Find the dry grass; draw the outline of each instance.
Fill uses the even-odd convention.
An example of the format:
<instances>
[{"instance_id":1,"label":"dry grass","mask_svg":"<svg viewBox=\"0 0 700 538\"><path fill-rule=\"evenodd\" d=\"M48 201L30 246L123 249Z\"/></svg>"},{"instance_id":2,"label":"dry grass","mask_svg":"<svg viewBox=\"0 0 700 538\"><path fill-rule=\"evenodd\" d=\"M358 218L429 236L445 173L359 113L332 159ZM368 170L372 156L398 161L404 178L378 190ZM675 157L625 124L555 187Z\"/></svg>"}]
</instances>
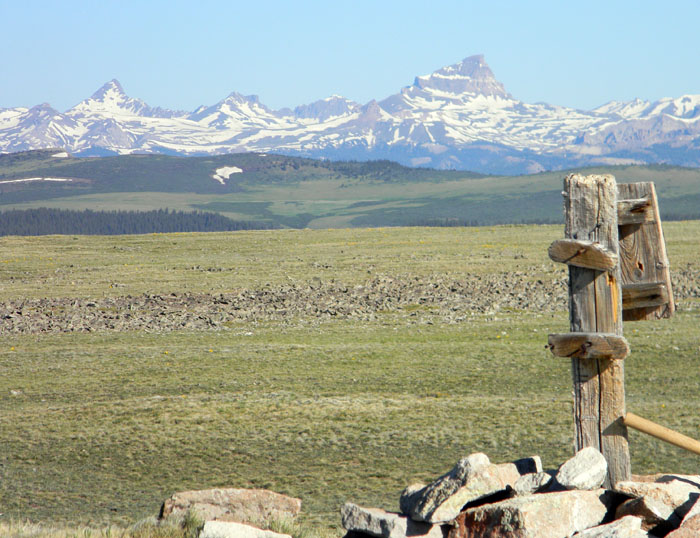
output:
<instances>
[{"instance_id":1,"label":"dry grass","mask_svg":"<svg viewBox=\"0 0 700 538\"><path fill-rule=\"evenodd\" d=\"M7 523L0 523L0 535L4 538L187 538L187 530L180 526L159 526L151 524L138 525L128 529L112 526L101 529L97 529L86 527L59 527L44 525L40 525L28 522L11 521Z\"/></svg>"},{"instance_id":2,"label":"dry grass","mask_svg":"<svg viewBox=\"0 0 700 538\"><path fill-rule=\"evenodd\" d=\"M334 279L351 284L364 282L370 274L418 276L441 274L487 273L526 269L533 272L533 278L552 278L552 271L563 274L564 270L547 259L546 250L551 240L561 234L560 227L536 227L507 226L495 228L395 228L298 231L293 230L197 234L163 234L140 236L98 236L0 237L0 297L7 299L27 297L124 296L144 293L197 292L214 292L287 283L291 280L306 281L314 277L326 280Z\"/></svg>"},{"instance_id":3,"label":"dry grass","mask_svg":"<svg viewBox=\"0 0 700 538\"><path fill-rule=\"evenodd\" d=\"M303 498L302 532L340 533L338 509L346 500L395 510L399 493L407 483L432 479L468 452L483 451L498 462L540 453L546 466L556 466L571 453L570 364L552 358L544 349L547 333L568 330L566 304L557 313L513 312L474 316L458 324L442 325L423 312L413 319L380 312L373 321L345 320L292 323L252 323L210 332L0 335L0 522L8 536L162 536L133 528L132 523L156 513L162 500L179 490L218 487L263 487ZM563 233L558 227L506 227L487 229L410 229L306 231L106 238L66 237L0 239L0 297L85 296L261 287L268 282L336 278L360 283L375 273L421 278L436 272L458 275L526 271L534 278L560 278L563 270L546 260L547 245ZM633 353L626 361L629 410L695 437L700 434L697 311L684 307L673 320L625 325ZM631 433L633 469L638 473L662 471L697 473L696 458L635 432ZM665 225L672 267L699 266L700 222ZM67 525L53 534L34 534L26 519L47 525Z\"/></svg>"}]
</instances>

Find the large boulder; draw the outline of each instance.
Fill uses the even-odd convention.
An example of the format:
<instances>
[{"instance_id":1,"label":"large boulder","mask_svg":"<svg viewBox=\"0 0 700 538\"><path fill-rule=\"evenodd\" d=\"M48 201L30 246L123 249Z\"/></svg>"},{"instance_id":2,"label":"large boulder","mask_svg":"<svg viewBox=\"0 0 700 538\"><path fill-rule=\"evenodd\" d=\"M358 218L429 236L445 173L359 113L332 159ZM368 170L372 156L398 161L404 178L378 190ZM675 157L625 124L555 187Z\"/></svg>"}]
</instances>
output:
<instances>
[{"instance_id":1,"label":"large boulder","mask_svg":"<svg viewBox=\"0 0 700 538\"><path fill-rule=\"evenodd\" d=\"M301 508L301 500L267 490L261 489L245 489L225 488L182 492L176 493L163 503L160 514L161 519L172 517L182 517L188 512L193 512L204 521L216 520L258 524L272 518L288 519L296 517L299 513Z\"/></svg>"},{"instance_id":2,"label":"large boulder","mask_svg":"<svg viewBox=\"0 0 700 538\"><path fill-rule=\"evenodd\" d=\"M468 509L459 515L447 538L562 538L602 523L613 501L612 496L604 490L585 491L574 490L531 495L509 499Z\"/></svg>"},{"instance_id":3,"label":"large boulder","mask_svg":"<svg viewBox=\"0 0 700 538\"><path fill-rule=\"evenodd\" d=\"M541 471L541 463L538 458L530 458L516 462L496 465L492 464L484 453L476 453L460 460L453 469L430 484L421 489L416 486L410 486L403 493L400 501L401 511L416 521L435 523L447 522L456 518L466 504L495 494L508 488L518 480L522 474Z\"/></svg>"},{"instance_id":4,"label":"large boulder","mask_svg":"<svg viewBox=\"0 0 700 538\"><path fill-rule=\"evenodd\" d=\"M346 503L341 510L342 525L347 530L367 534L381 538L404 538L409 537L444 538L443 529L438 525L432 525L428 523L414 521L407 517L400 514L389 512L376 508L366 508L350 503Z\"/></svg>"},{"instance_id":5,"label":"large boulder","mask_svg":"<svg viewBox=\"0 0 700 538\"><path fill-rule=\"evenodd\" d=\"M673 475L656 475L653 482L646 479L630 481L622 481L615 484L614 491L633 498L620 506L617 511L618 517L622 515L636 515L644 520L643 528L663 533L678 527L683 519L692 509L699 510L695 506L700 495L700 482L696 476Z\"/></svg>"},{"instance_id":6,"label":"large boulder","mask_svg":"<svg viewBox=\"0 0 700 538\"><path fill-rule=\"evenodd\" d=\"M695 504L695 500L700 496L700 482L697 477L680 475L658 475L653 482L633 480L617 482L612 490L632 498L650 497L666 503L678 511L682 518L691 508Z\"/></svg>"},{"instance_id":7,"label":"large boulder","mask_svg":"<svg viewBox=\"0 0 700 538\"><path fill-rule=\"evenodd\" d=\"M529 473L521 476L513 485L513 493L517 496L529 495L545 491L549 488L553 481L553 478L551 474L546 472L538 472L536 473Z\"/></svg>"},{"instance_id":8,"label":"large boulder","mask_svg":"<svg viewBox=\"0 0 700 538\"><path fill-rule=\"evenodd\" d=\"M574 456L563 464L559 469L555 477L556 482L566 489L593 490L600 488L604 481L607 473L607 462L601 452L593 447L585 447L577 452Z\"/></svg>"}]
</instances>

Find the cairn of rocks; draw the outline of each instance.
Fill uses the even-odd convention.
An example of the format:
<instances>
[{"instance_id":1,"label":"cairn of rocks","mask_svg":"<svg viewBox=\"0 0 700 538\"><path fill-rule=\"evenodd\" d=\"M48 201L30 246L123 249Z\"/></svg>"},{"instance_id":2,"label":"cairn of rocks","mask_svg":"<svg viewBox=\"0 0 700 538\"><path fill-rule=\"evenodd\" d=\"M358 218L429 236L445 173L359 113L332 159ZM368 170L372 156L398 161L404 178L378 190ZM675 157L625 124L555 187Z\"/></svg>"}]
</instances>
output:
<instances>
[{"instance_id":1,"label":"cairn of rocks","mask_svg":"<svg viewBox=\"0 0 700 538\"><path fill-rule=\"evenodd\" d=\"M601 489L607 473L607 461L597 449L587 446L556 470L543 470L540 458L536 456L504 464L492 464L484 453L477 453L461 459L454 468L428 485L416 484L408 486L399 497L399 512L390 512L377 508L366 508L347 502L341 509L342 525L348 531L347 538L370 536L381 538L551 538L632 538L653 537L684 538L700 536L700 476L673 475L633 476L631 480L616 483L611 489Z\"/></svg>"}]
</instances>

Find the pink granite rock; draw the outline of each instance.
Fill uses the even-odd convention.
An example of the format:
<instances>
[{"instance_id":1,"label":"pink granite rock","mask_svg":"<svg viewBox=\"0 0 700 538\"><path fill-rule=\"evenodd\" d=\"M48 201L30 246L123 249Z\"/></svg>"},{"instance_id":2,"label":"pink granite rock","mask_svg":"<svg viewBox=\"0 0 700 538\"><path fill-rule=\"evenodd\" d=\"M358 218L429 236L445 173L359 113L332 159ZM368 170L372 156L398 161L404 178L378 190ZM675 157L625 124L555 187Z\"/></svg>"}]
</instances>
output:
<instances>
[{"instance_id":1,"label":"pink granite rock","mask_svg":"<svg viewBox=\"0 0 700 538\"><path fill-rule=\"evenodd\" d=\"M261 489L245 489L225 488L194 491L177 492L163 503L160 515L162 519L172 516L180 517L190 510L195 511L198 517L206 521L215 520L257 524L272 517L283 518L294 518L299 514L301 507L301 500L267 490Z\"/></svg>"},{"instance_id":2,"label":"pink granite rock","mask_svg":"<svg viewBox=\"0 0 700 538\"><path fill-rule=\"evenodd\" d=\"M612 502L612 496L602 490L571 490L518 497L469 509L461 513L457 518L447 538L562 538L600 524L606 515Z\"/></svg>"}]
</instances>

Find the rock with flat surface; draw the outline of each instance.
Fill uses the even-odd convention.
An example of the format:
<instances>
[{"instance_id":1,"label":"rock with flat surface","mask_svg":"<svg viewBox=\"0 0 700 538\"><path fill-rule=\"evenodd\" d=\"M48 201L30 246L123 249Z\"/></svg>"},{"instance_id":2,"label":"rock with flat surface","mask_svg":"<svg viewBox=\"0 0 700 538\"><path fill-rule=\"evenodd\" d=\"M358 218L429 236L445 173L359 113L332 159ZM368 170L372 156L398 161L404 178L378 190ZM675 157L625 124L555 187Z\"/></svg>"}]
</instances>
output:
<instances>
[{"instance_id":1,"label":"rock with flat surface","mask_svg":"<svg viewBox=\"0 0 700 538\"><path fill-rule=\"evenodd\" d=\"M619 519L625 516L634 516L641 519L642 523L642 529L646 531L663 531L667 532L680 524L680 519L675 513L674 508L670 505L658 499L651 496L644 496L626 501L617 508L615 516Z\"/></svg>"},{"instance_id":2,"label":"rock with flat surface","mask_svg":"<svg viewBox=\"0 0 700 538\"><path fill-rule=\"evenodd\" d=\"M403 515L386 511L376 508L366 508L350 503L346 503L341 510L342 525L346 530L368 534L381 538L404 538L409 537L444 538L443 529L438 525L432 525L428 523L414 521Z\"/></svg>"},{"instance_id":3,"label":"rock with flat surface","mask_svg":"<svg viewBox=\"0 0 700 538\"><path fill-rule=\"evenodd\" d=\"M203 528L199 534L199 538L291 538L291 536L286 534L282 534L267 530L263 530L246 524L228 521L206 521Z\"/></svg>"},{"instance_id":4,"label":"rock with flat surface","mask_svg":"<svg viewBox=\"0 0 700 538\"><path fill-rule=\"evenodd\" d=\"M546 472L538 472L522 475L513 485L513 491L516 496L520 496L529 495L547 490L553 481L552 475Z\"/></svg>"},{"instance_id":5,"label":"rock with flat surface","mask_svg":"<svg viewBox=\"0 0 700 538\"><path fill-rule=\"evenodd\" d=\"M585 447L577 452L574 456L562 465L557 473L555 478L558 484L567 489L571 490L575 489L580 490L594 490L600 488L604 481L607 473L607 463L602 453L593 447Z\"/></svg>"},{"instance_id":6,"label":"rock with flat surface","mask_svg":"<svg viewBox=\"0 0 700 538\"><path fill-rule=\"evenodd\" d=\"M227 488L192 491L178 492L164 502L161 508L160 518L164 519L172 516L181 517L189 511L194 511L199 518L205 521L215 520L257 524L270 518L294 518L299 514L301 507L301 500L267 490L261 489L246 489Z\"/></svg>"},{"instance_id":7,"label":"rock with flat surface","mask_svg":"<svg viewBox=\"0 0 700 538\"><path fill-rule=\"evenodd\" d=\"M573 490L538 494L514 498L469 509L459 514L452 529L447 538L563 538L602 523L612 502L612 496L603 490L583 491Z\"/></svg>"},{"instance_id":8,"label":"rock with flat surface","mask_svg":"<svg viewBox=\"0 0 700 538\"><path fill-rule=\"evenodd\" d=\"M520 478L521 474L519 469L528 470L537 468L537 462L531 458L514 463L492 465L485 454L477 453L462 459L452 470L421 490L405 492L400 502L402 511L415 520L436 523L448 522L454 519L466 504L497 493L504 490Z\"/></svg>"},{"instance_id":9,"label":"rock with flat surface","mask_svg":"<svg viewBox=\"0 0 700 538\"><path fill-rule=\"evenodd\" d=\"M419 491L413 491L408 495L402 496L400 503L402 507L406 508L406 512L413 520L431 522L452 520L468 500L469 494L465 492L465 485L474 481L474 477L481 471L490 466L490 459L484 453L475 453L459 461L453 469ZM479 495L487 495L492 489L487 488Z\"/></svg>"},{"instance_id":10,"label":"rock with flat surface","mask_svg":"<svg viewBox=\"0 0 700 538\"><path fill-rule=\"evenodd\" d=\"M680 475L663 475L654 482L622 481L615 484L613 490L628 496L636 498L644 497L656 499L672 507L677 513L680 518L684 517L693 506L700 495L700 486L694 481Z\"/></svg>"},{"instance_id":11,"label":"rock with flat surface","mask_svg":"<svg viewBox=\"0 0 700 538\"><path fill-rule=\"evenodd\" d=\"M575 534L572 538L648 538L649 534L641 528L642 523L642 519L632 516L626 516L610 523L594 527Z\"/></svg>"}]
</instances>

